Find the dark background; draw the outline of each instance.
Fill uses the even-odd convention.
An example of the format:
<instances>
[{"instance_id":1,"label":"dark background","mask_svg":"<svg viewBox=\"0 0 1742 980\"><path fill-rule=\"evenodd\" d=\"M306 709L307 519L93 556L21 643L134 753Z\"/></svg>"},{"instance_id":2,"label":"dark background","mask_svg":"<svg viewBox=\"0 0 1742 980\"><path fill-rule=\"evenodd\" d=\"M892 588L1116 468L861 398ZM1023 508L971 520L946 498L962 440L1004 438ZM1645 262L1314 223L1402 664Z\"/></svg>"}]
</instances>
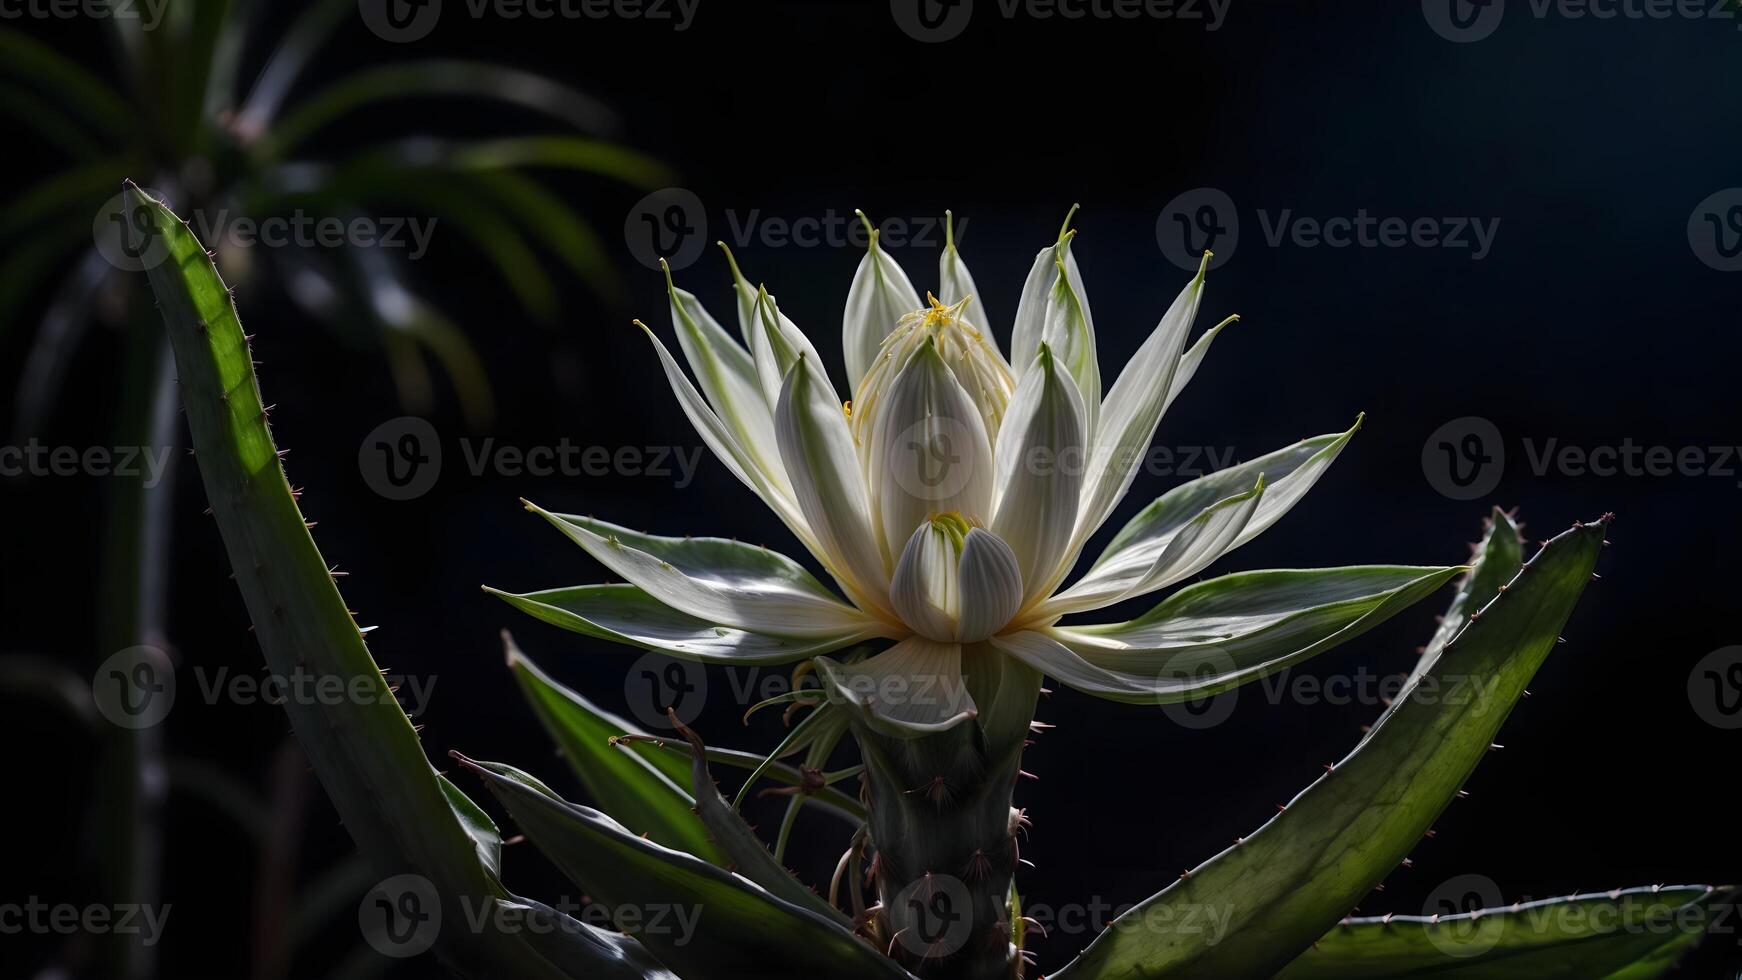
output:
<instances>
[{"instance_id":1,"label":"dark background","mask_svg":"<svg viewBox=\"0 0 1742 980\"><path fill-rule=\"evenodd\" d=\"M1489 876L1509 900L1656 882L1733 882L1742 877L1730 781L1742 734L1704 723L1688 701L1689 670L1708 652L1737 642L1738 477L1535 474L1523 444L1725 446L1737 439L1738 275L1708 268L1689 245L1688 217L1708 194L1742 183L1742 133L1728 109L1742 42L1736 21L1538 18L1516 1L1492 38L1456 45L1434 34L1416 2L1317 5L1234 1L1220 30L1183 20L1007 20L986 0L958 40L922 45L898 30L887 2L702 3L689 31L643 20L471 21L454 0L441 25L418 44L390 45L353 23L310 78L373 61L444 53L502 60L561 77L618 109L625 143L668 163L703 203L712 238L753 212L789 220L861 208L878 220L966 215L962 247L1006 340L1022 275L1073 202L1107 384L1187 278L1157 248L1157 217L1178 193L1206 186L1228 193L1242 221L1237 252L1213 273L1199 328L1241 313L1156 435L1159 446L1231 448L1242 460L1367 415L1365 427L1319 487L1279 525L1214 569L1462 561L1489 505L1518 506L1533 538L1615 511L1602 573L1463 800L1362 911L1414 913L1438 884L1466 872ZM447 464L431 493L399 503L372 492L357 464L365 434L401 413L378 354L311 327L270 297L244 309L280 445L326 558L352 573L341 583L384 666L438 678L423 738L430 751L506 760L574 788L502 667L497 630L509 626L536 661L604 706L623 711L630 652L538 625L477 591L481 582L517 591L604 580L605 571L516 503L519 497L660 532L732 535L799 552L772 516L710 456L687 489L669 479L467 474L462 437L519 445L697 446L631 316L671 339L660 277L632 258L621 230L643 190L558 174L555 182L597 220L630 297L620 308L571 283L559 328L531 324L463 242L440 232L416 272L484 349L500 409L489 431L470 433L448 398L433 416ZM1022 887L1029 903L1138 901L1253 828L1353 743L1381 706L1278 703L1244 693L1228 723L1191 732L1154 709L1110 705L1061 688L1039 712L1057 727L1031 750L1017 798L1035 820ZM100 480L11 481L3 490L6 646L90 660ZM8 810L25 825L6 850L6 892L76 900L86 888L75 859L91 755L46 712L27 707L0 715L12 763ZM163 954L173 976L238 976L246 959L253 857L204 803L171 797L166 890L175 911ZM194 667L257 670L259 658L191 467L179 480L172 631L188 692ZM1257 213L1332 216L1500 219L1493 249L1269 246ZM733 244L831 360L857 248ZM170 748L261 785L288 726L270 705L206 705L188 696L166 725ZM1508 456L1496 490L1472 502L1443 497L1423 471L1423 446L1441 425L1469 415L1494 422ZM1407 670L1445 594L1295 672L1322 676ZM113 386L94 382L63 402L41 439L76 446L100 441L114 403ZM712 742L766 749L779 737L771 714L741 730L728 679L715 671L699 728ZM847 832L824 816L807 818L794 861L810 881L825 881ZM302 859L307 876L346 853L350 843L317 791ZM726 267L712 248L677 279L732 323ZM573 892L529 848L508 855L510 883L541 899ZM406 104L402 133L485 124L470 107ZM76 369L112 378L120 338L97 333ZM1144 475L1099 540L1178 478ZM893 250L921 290L935 282L935 247ZM1733 935L1712 940L1688 975L1714 977L1737 952ZM1066 935L1035 943L1042 967L1055 969L1091 937ZM52 164L21 146L16 181ZM349 917L332 925L334 949L356 944ZM16 375L22 340L4 344L6 374Z\"/></svg>"}]
</instances>

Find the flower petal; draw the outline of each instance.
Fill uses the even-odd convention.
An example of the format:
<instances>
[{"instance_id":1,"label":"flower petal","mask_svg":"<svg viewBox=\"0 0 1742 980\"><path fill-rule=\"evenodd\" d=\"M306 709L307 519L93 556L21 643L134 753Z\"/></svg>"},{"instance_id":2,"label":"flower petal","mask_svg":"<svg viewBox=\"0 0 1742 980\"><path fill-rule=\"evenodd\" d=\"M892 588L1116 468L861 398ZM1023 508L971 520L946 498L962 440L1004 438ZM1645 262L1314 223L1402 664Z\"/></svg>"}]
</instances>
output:
<instances>
[{"instance_id":1,"label":"flower petal","mask_svg":"<svg viewBox=\"0 0 1742 980\"><path fill-rule=\"evenodd\" d=\"M960 559L959 611L956 639L968 644L989 637L1004 627L1019 610L1023 596L1023 582L1015 554L1007 543L983 528L973 528L967 535Z\"/></svg>"},{"instance_id":2,"label":"flower petal","mask_svg":"<svg viewBox=\"0 0 1742 980\"><path fill-rule=\"evenodd\" d=\"M1048 303L1057 275L1058 249L1065 243L1070 232L1070 223L1077 209L1073 204L1062 225L1059 237L1055 244L1042 249L1037 254L1023 286L1012 331L1010 362L1019 379L1033 363L1033 357L1043 340ZM1074 258L1066 250L1064 260L1067 268L1079 282Z\"/></svg>"},{"instance_id":3,"label":"flower petal","mask_svg":"<svg viewBox=\"0 0 1742 980\"><path fill-rule=\"evenodd\" d=\"M782 459L793 486L797 504L818 544L818 557L861 607L880 614L888 614L888 579L870 521L866 487L842 406L826 379L813 369L810 357L801 357L788 371L775 412L778 440Z\"/></svg>"},{"instance_id":4,"label":"flower petal","mask_svg":"<svg viewBox=\"0 0 1742 980\"><path fill-rule=\"evenodd\" d=\"M1241 546L1277 521L1310 490L1361 426L1358 418L1354 427L1343 433L1320 436L1177 486L1144 509L1119 532L1087 574L1070 590L1121 593L1153 564L1181 528L1211 504L1251 487L1261 475L1268 487L1259 506L1228 550Z\"/></svg>"},{"instance_id":5,"label":"flower petal","mask_svg":"<svg viewBox=\"0 0 1742 980\"><path fill-rule=\"evenodd\" d=\"M954 240L953 214L946 210L946 245L940 257L938 298L945 307L952 306L964 299L973 299L965 311L964 319L975 328L994 353L1003 358L997 344L995 326L982 294L977 288L971 273L961 257Z\"/></svg>"},{"instance_id":6,"label":"flower petal","mask_svg":"<svg viewBox=\"0 0 1742 980\"><path fill-rule=\"evenodd\" d=\"M865 476L884 561L892 568L914 530L933 515L955 511L976 523L990 519L994 479L993 454L978 407L940 355L930 336L925 338L875 407Z\"/></svg>"},{"instance_id":7,"label":"flower petal","mask_svg":"<svg viewBox=\"0 0 1742 980\"><path fill-rule=\"evenodd\" d=\"M1017 557L1024 585L1024 605L1049 592L1066 571L1060 567L1070 544L1075 525L1082 483L1085 436L1082 400L1072 379L1056 366L1051 350L1043 344L1033 367L1023 376L999 434L995 455L998 474L991 530L1009 545Z\"/></svg>"},{"instance_id":8,"label":"flower petal","mask_svg":"<svg viewBox=\"0 0 1742 980\"><path fill-rule=\"evenodd\" d=\"M1135 687L1149 692L1142 700L1163 703L1211 695L1287 667L1355 638L1440 588L1463 571L1462 567L1361 566L1343 568L1257 571L1232 574L1186 587L1134 621L1119 624L1048 629L1044 634L1062 643L1074 656L1071 667L1084 687L1097 685L1105 689L1089 691L1130 701Z\"/></svg>"},{"instance_id":9,"label":"flower petal","mask_svg":"<svg viewBox=\"0 0 1742 980\"><path fill-rule=\"evenodd\" d=\"M1129 488L1150 443L1165 408L1201 298L1204 282L1204 267L1177 296L1152 333L1123 370L1106 399L1097 424L1077 535L1078 547L1102 524Z\"/></svg>"},{"instance_id":10,"label":"flower petal","mask_svg":"<svg viewBox=\"0 0 1742 980\"><path fill-rule=\"evenodd\" d=\"M750 345L757 376L771 414L778 402L782 385L793 364L802 358L808 360L814 370L827 380L822 361L811 341L795 324L780 311L773 296L763 288L757 292L753 310L754 320Z\"/></svg>"},{"instance_id":11,"label":"flower petal","mask_svg":"<svg viewBox=\"0 0 1742 980\"><path fill-rule=\"evenodd\" d=\"M877 732L904 739L944 731L976 715L977 709L961 673L961 646L914 636L857 664L845 665L824 657L815 660L831 700L845 703L858 711L861 719Z\"/></svg>"},{"instance_id":12,"label":"flower petal","mask_svg":"<svg viewBox=\"0 0 1742 980\"><path fill-rule=\"evenodd\" d=\"M1055 281L1048 298L1043 327L1043 340L1054 352L1059 362L1072 377L1082 397L1085 410L1085 430L1092 438L1097 431L1101 396L1101 383L1092 318L1080 274L1070 256L1070 235L1057 248Z\"/></svg>"},{"instance_id":13,"label":"flower petal","mask_svg":"<svg viewBox=\"0 0 1742 980\"><path fill-rule=\"evenodd\" d=\"M772 635L802 637L828 637L887 632L875 619L837 599L798 564L767 549L716 538L672 538L644 534L591 518L554 514L528 503L527 508L543 516L610 569L676 610L707 621Z\"/></svg>"},{"instance_id":14,"label":"flower petal","mask_svg":"<svg viewBox=\"0 0 1742 980\"><path fill-rule=\"evenodd\" d=\"M728 427L708 405L665 346L644 324L636 321L654 346L670 385L684 413L705 443L736 477L757 494L814 554L817 550L815 539L784 480L777 482L771 477L764 475Z\"/></svg>"},{"instance_id":15,"label":"flower petal","mask_svg":"<svg viewBox=\"0 0 1742 980\"><path fill-rule=\"evenodd\" d=\"M1068 613L1103 607L1125 599L1157 590L1196 574L1231 549L1260 506L1264 492L1264 481L1261 475L1256 486L1245 493L1229 497L1206 508L1172 535L1165 548L1147 568L1133 566L1123 569L1121 574L1085 579L1070 589L1041 603L1035 611L1034 621L1047 621Z\"/></svg>"},{"instance_id":16,"label":"flower petal","mask_svg":"<svg viewBox=\"0 0 1742 980\"><path fill-rule=\"evenodd\" d=\"M895 567L890 590L892 605L897 616L917 633L942 641L955 640L956 620L962 608L959 547L947 531L926 520L912 532Z\"/></svg>"},{"instance_id":17,"label":"flower petal","mask_svg":"<svg viewBox=\"0 0 1742 980\"><path fill-rule=\"evenodd\" d=\"M840 650L869 638L861 632L814 638L780 637L727 627L674 610L634 585L616 584L573 587L518 594L486 589L523 611L547 623L589 636L657 651L685 660L749 665L784 664Z\"/></svg>"},{"instance_id":18,"label":"flower petal","mask_svg":"<svg viewBox=\"0 0 1742 980\"><path fill-rule=\"evenodd\" d=\"M857 390L860 380L876 358L882 341L894 329L901 316L922 308L920 299L911 282L896 262L881 249L878 241L879 235L862 212L857 212L870 236L868 251L857 270L848 295L843 321L843 346L849 390Z\"/></svg>"},{"instance_id":19,"label":"flower petal","mask_svg":"<svg viewBox=\"0 0 1742 980\"><path fill-rule=\"evenodd\" d=\"M693 294L676 288L667 267L666 278L673 323L680 344L703 393L732 434L748 460L765 477L790 496L790 489L779 461L771 410L760 386L752 356L703 307Z\"/></svg>"}]
</instances>

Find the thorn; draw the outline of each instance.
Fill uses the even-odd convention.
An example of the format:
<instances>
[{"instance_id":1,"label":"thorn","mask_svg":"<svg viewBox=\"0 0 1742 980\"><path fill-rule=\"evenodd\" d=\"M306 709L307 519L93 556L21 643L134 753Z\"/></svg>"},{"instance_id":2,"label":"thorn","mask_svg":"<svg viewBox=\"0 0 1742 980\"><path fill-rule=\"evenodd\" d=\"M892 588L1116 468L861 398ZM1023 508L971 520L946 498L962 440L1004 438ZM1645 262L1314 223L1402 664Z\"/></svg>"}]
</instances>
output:
<instances>
[{"instance_id":1,"label":"thorn","mask_svg":"<svg viewBox=\"0 0 1742 980\"><path fill-rule=\"evenodd\" d=\"M1470 795L1467 791L1463 790L1459 790L1456 794L1456 799L1467 799Z\"/></svg>"}]
</instances>

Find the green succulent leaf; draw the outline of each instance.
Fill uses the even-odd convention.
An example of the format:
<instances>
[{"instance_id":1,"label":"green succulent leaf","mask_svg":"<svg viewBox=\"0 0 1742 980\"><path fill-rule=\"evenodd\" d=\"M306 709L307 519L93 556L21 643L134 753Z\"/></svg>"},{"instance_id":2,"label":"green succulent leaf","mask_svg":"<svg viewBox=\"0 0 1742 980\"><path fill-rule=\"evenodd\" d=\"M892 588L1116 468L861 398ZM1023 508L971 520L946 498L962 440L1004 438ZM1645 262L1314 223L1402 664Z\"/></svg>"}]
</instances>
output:
<instances>
[{"instance_id":1,"label":"green succulent leaf","mask_svg":"<svg viewBox=\"0 0 1742 980\"><path fill-rule=\"evenodd\" d=\"M473 762L460 756L460 762L481 776L529 838L567 875L617 916L626 929L632 915L639 924L638 939L671 967L686 976L750 976L772 978L828 977L843 980L905 980L909 975L897 965L827 917L779 898L753 883L693 857L638 838L600 812L564 802L530 776L501 764ZM664 916L657 928L651 921L656 914Z\"/></svg>"},{"instance_id":2,"label":"green succulent leaf","mask_svg":"<svg viewBox=\"0 0 1742 980\"><path fill-rule=\"evenodd\" d=\"M598 806L634 832L664 845L724 866L723 854L710 840L709 832L693 811L695 800L671 774L670 769L681 769L615 744L616 737L626 734L645 734L625 721L606 712L543 673L504 632L507 661L523 693L547 733L552 737L585 789Z\"/></svg>"},{"instance_id":3,"label":"green succulent leaf","mask_svg":"<svg viewBox=\"0 0 1742 980\"><path fill-rule=\"evenodd\" d=\"M1359 566L1327 569L1251 571L1222 576L1182 589L1138 619L1119 624L1052 628L1045 633L1069 651L1030 662L1070 686L1100 696L1141 703L1167 703L1206 697L1257 679L1317 655L1361 635L1444 586L1465 569L1460 567Z\"/></svg>"},{"instance_id":4,"label":"green succulent leaf","mask_svg":"<svg viewBox=\"0 0 1742 980\"><path fill-rule=\"evenodd\" d=\"M1703 937L1708 927L1734 908L1735 891L1704 886L1651 886L1584 895L1573 895L1449 916L1385 916L1344 920L1277 975L1277 980L1354 980L1429 977L1451 980L1508 980L1521 977L1574 980L1644 980L1664 974Z\"/></svg>"},{"instance_id":5,"label":"green succulent leaf","mask_svg":"<svg viewBox=\"0 0 1742 980\"><path fill-rule=\"evenodd\" d=\"M1483 757L1511 708L1552 647L1591 575L1604 541L1606 521L1575 526L1553 539L1447 645L1416 681L1405 688L1352 752L1259 829L1120 918L1058 976L1064 980L1122 980L1126 978L1268 976L1295 959L1407 856ZM1216 910L1226 931L1147 928L1148 922L1181 922L1188 908Z\"/></svg>"},{"instance_id":6,"label":"green succulent leaf","mask_svg":"<svg viewBox=\"0 0 1742 980\"><path fill-rule=\"evenodd\" d=\"M284 704L303 748L358 846L384 875L413 873L427 877L453 917L467 914L474 903L516 903L498 879L500 840L486 815L431 769L416 733L376 665L298 509L269 429L248 346L230 295L203 247L180 219L129 182L127 207L147 209L166 256L148 272L173 348L185 412L209 501L269 668L276 676L338 678L354 696L341 699L290 698ZM564 917L552 934L531 942L527 932L446 930L442 949L451 966L464 976L589 977L635 978L667 975L634 941Z\"/></svg>"}]
</instances>

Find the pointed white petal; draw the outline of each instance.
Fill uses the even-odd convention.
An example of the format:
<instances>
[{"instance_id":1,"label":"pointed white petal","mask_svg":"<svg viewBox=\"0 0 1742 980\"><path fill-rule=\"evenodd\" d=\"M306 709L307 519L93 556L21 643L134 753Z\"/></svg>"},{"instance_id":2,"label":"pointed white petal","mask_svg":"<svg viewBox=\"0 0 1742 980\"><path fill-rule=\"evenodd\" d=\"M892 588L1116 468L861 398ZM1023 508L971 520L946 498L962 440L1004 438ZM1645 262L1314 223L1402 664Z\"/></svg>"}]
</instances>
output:
<instances>
[{"instance_id":1,"label":"pointed white petal","mask_svg":"<svg viewBox=\"0 0 1742 980\"><path fill-rule=\"evenodd\" d=\"M984 294L977 289L975 282L955 243L953 213L946 211L946 246L940 257L938 298L946 307L968 298L973 299L964 312L963 319L976 328L982 339L1002 358L996 339L996 326L987 307Z\"/></svg>"},{"instance_id":2,"label":"pointed white petal","mask_svg":"<svg viewBox=\"0 0 1742 980\"><path fill-rule=\"evenodd\" d=\"M719 246L725 254L732 274L738 321L745 346L750 348L754 347L753 335L760 327L755 311L759 290L751 284L741 271L734 255L724 242L720 242Z\"/></svg>"},{"instance_id":3,"label":"pointed white petal","mask_svg":"<svg viewBox=\"0 0 1742 980\"><path fill-rule=\"evenodd\" d=\"M1127 491L1155 433L1179 367L1183 349L1200 302L1204 283L1203 269L1181 292L1118 378L1106 400L1097 424L1077 536L1078 547L1101 525Z\"/></svg>"},{"instance_id":4,"label":"pointed white petal","mask_svg":"<svg viewBox=\"0 0 1742 980\"><path fill-rule=\"evenodd\" d=\"M993 533L981 528L973 528L967 535L960 560L960 608L958 613L956 639L968 644L989 637L1004 627L1019 610L1023 596L1023 587L1019 565L1012 549Z\"/></svg>"},{"instance_id":5,"label":"pointed white petal","mask_svg":"<svg viewBox=\"0 0 1742 980\"><path fill-rule=\"evenodd\" d=\"M708 447L736 477L757 494L814 554L817 550L816 543L795 500L782 481L778 484L770 477L764 476L727 426L709 406L661 341L644 325L637 321L653 345L672 389L684 413Z\"/></svg>"},{"instance_id":6,"label":"pointed white petal","mask_svg":"<svg viewBox=\"0 0 1742 980\"><path fill-rule=\"evenodd\" d=\"M883 555L890 568L916 527L937 513L959 512L973 523L990 520L994 477L993 454L978 407L943 360L931 338L926 337L876 405L856 405L856 409L873 413L866 474Z\"/></svg>"},{"instance_id":7,"label":"pointed white petal","mask_svg":"<svg viewBox=\"0 0 1742 980\"><path fill-rule=\"evenodd\" d=\"M1322 435L1178 486L1152 503L1124 527L1089 571L1069 592L1074 600L1131 594L1130 587L1142 578L1185 525L1213 503L1241 492L1262 476L1267 487L1257 508L1228 550L1239 547L1276 522L1307 493L1359 429L1360 421L1346 433ZM1077 609L1105 605L1105 600L1085 605L1072 601Z\"/></svg>"},{"instance_id":8,"label":"pointed white petal","mask_svg":"<svg viewBox=\"0 0 1742 980\"><path fill-rule=\"evenodd\" d=\"M815 661L832 701L840 701L856 709L866 723L879 732L896 737L913 737L946 730L976 715L977 710L961 672L961 647L954 643L945 643L914 636L857 664L845 665L823 657Z\"/></svg>"},{"instance_id":9,"label":"pointed white petal","mask_svg":"<svg viewBox=\"0 0 1742 980\"><path fill-rule=\"evenodd\" d=\"M1043 345L1036 362L1023 377L1000 431L995 455L998 473L991 530L1008 543L1018 559L1024 585L1024 605L1051 590L1066 570L1061 567L1074 531L1083 477L1085 442L1083 403L1072 379L1055 364L1050 349Z\"/></svg>"},{"instance_id":10,"label":"pointed white petal","mask_svg":"<svg viewBox=\"0 0 1742 980\"><path fill-rule=\"evenodd\" d=\"M647 535L591 518L549 513L529 503L528 508L541 515L611 570L668 606L699 619L767 634L796 637L835 637L886 633L873 618L839 600L797 564L767 549L715 538L673 538Z\"/></svg>"},{"instance_id":11,"label":"pointed white petal","mask_svg":"<svg viewBox=\"0 0 1742 980\"><path fill-rule=\"evenodd\" d=\"M1203 510L1171 537L1167 545L1148 567L1125 570L1121 574L1085 579L1065 592L1046 600L1036 609L1035 620L1045 621L1064 614L1102 607L1163 588L1197 573L1231 550L1261 504L1265 492L1261 476L1258 483L1252 490L1218 502Z\"/></svg>"},{"instance_id":12,"label":"pointed white petal","mask_svg":"<svg viewBox=\"0 0 1742 980\"><path fill-rule=\"evenodd\" d=\"M1206 332L1181 357L1162 408L1164 414L1193 378L1201 365L1216 337L1226 328L1239 320L1239 316L1230 316Z\"/></svg>"},{"instance_id":13,"label":"pointed white petal","mask_svg":"<svg viewBox=\"0 0 1742 980\"><path fill-rule=\"evenodd\" d=\"M790 496L784 471L779 462L771 411L758 382L753 359L705 309L692 293L675 288L668 268L666 276L673 323L679 342L708 402L734 436L749 463L778 488Z\"/></svg>"},{"instance_id":14,"label":"pointed white petal","mask_svg":"<svg viewBox=\"0 0 1742 980\"><path fill-rule=\"evenodd\" d=\"M994 638L993 643L1076 690L1121 701L1166 704L1210 696L1276 672L1358 636L1435 591L1467 569L1421 567L1367 566L1350 568L1255 571L1224 576L1185 588L1135 621L1120 624L1049 629Z\"/></svg>"},{"instance_id":15,"label":"pointed white petal","mask_svg":"<svg viewBox=\"0 0 1742 980\"><path fill-rule=\"evenodd\" d=\"M1070 232L1070 224L1076 210L1074 205L1064 220L1057 243L1039 250L1024 283L1012 331L1010 362L1019 380L1034 362L1034 356L1043 340L1049 298L1056 280L1060 246L1064 245ZM1064 260L1076 281L1080 281L1074 258L1065 249Z\"/></svg>"},{"instance_id":16,"label":"pointed white petal","mask_svg":"<svg viewBox=\"0 0 1742 980\"><path fill-rule=\"evenodd\" d=\"M860 631L816 638L781 637L728 627L672 609L634 585L616 584L562 588L519 595L486 589L523 611L547 623L589 636L657 651L685 660L746 665L789 663L844 649L868 638Z\"/></svg>"},{"instance_id":17,"label":"pointed white petal","mask_svg":"<svg viewBox=\"0 0 1742 980\"><path fill-rule=\"evenodd\" d=\"M1082 279L1070 254L1071 235L1059 245L1055 266L1056 278L1048 298L1042 339L1052 350L1060 365L1071 375L1082 397L1085 411L1085 430L1092 438L1097 431L1101 397L1101 383L1092 317Z\"/></svg>"},{"instance_id":18,"label":"pointed white petal","mask_svg":"<svg viewBox=\"0 0 1742 980\"><path fill-rule=\"evenodd\" d=\"M874 361L884 338L892 331L902 316L922 308L922 303L911 282L896 262L880 248L877 231L871 229L869 221L861 214L870 235L868 251L858 267L849 292L843 319L843 350L847 368L848 389L856 391L861 379Z\"/></svg>"},{"instance_id":19,"label":"pointed white petal","mask_svg":"<svg viewBox=\"0 0 1742 980\"><path fill-rule=\"evenodd\" d=\"M752 357L759 383L771 413L778 402L782 385L793 364L802 358L808 359L812 369L827 380L822 361L811 341L795 324L780 311L772 295L762 288L757 294L752 314L755 322L752 326L751 345Z\"/></svg>"},{"instance_id":20,"label":"pointed white petal","mask_svg":"<svg viewBox=\"0 0 1742 980\"><path fill-rule=\"evenodd\" d=\"M842 406L826 379L814 371L809 357L801 357L788 372L775 410L777 433L782 459L792 484L799 509L819 546L819 558L859 605L884 613L888 611L888 578L871 525L866 488Z\"/></svg>"}]
</instances>

